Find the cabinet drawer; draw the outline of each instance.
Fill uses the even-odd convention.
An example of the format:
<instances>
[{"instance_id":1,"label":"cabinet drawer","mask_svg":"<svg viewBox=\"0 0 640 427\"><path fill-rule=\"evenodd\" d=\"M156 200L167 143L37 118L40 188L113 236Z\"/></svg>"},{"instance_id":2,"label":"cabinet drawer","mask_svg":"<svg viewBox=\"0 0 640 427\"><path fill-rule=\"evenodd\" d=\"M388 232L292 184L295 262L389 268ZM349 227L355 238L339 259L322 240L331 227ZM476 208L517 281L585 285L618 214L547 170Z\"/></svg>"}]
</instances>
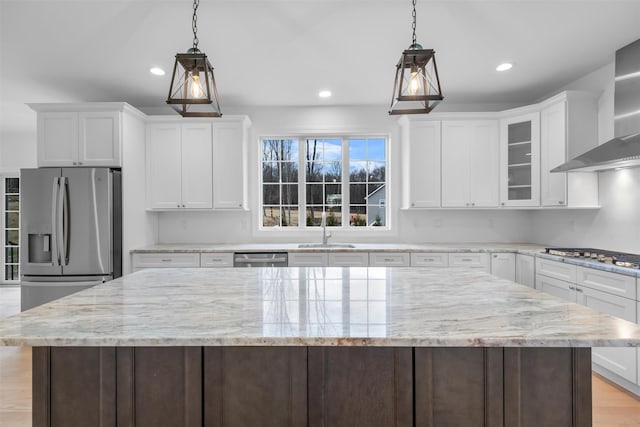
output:
<instances>
[{"instance_id":1,"label":"cabinet drawer","mask_svg":"<svg viewBox=\"0 0 640 427\"><path fill-rule=\"evenodd\" d=\"M416 267L449 267L449 253L410 253L410 262L411 266Z\"/></svg>"},{"instance_id":2,"label":"cabinet drawer","mask_svg":"<svg viewBox=\"0 0 640 427\"><path fill-rule=\"evenodd\" d=\"M573 303L577 302L576 299L576 295L575 284L554 278L539 274L536 274L535 289Z\"/></svg>"},{"instance_id":3,"label":"cabinet drawer","mask_svg":"<svg viewBox=\"0 0 640 427\"><path fill-rule=\"evenodd\" d=\"M490 271L490 259L488 253L449 253L449 266L454 267L464 267L481 268L488 272Z\"/></svg>"},{"instance_id":4,"label":"cabinet drawer","mask_svg":"<svg viewBox=\"0 0 640 427\"><path fill-rule=\"evenodd\" d=\"M577 266L560 262L540 258L536 258L536 274L541 274L547 276L574 283L576 283L577 273Z\"/></svg>"},{"instance_id":5,"label":"cabinet drawer","mask_svg":"<svg viewBox=\"0 0 640 427\"><path fill-rule=\"evenodd\" d=\"M147 268L170 267L200 267L200 253L147 253L137 254L133 254L133 268Z\"/></svg>"},{"instance_id":6,"label":"cabinet drawer","mask_svg":"<svg viewBox=\"0 0 640 427\"><path fill-rule=\"evenodd\" d=\"M329 266L343 266L348 267L352 266L359 267L365 267L369 265L368 253L364 252L356 252L352 253L329 253L328 256Z\"/></svg>"},{"instance_id":7,"label":"cabinet drawer","mask_svg":"<svg viewBox=\"0 0 640 427\"><path fill-rule=\"evenodd\" d=\"M233 256L235 255L232 253L202 253L200 256L200 267L233 267L234 263Z\"/></svg>"},{"instance_id":8,"label":"cabinet drawer","mask_svg":"<svg viewBox=\"0 0 640 427\"><path fill-rule=\"evenodd\" d=\"M320 267L328 265L328 253L307 253L290 252L288 255L288 267Z\"/></svg>"},{"instance_id":9,"label":"cabinet drawer","mask_svg":"<svg viewBox=\"0 0 640 427\"><path fill-rule=\"evenodd\" d=\"M616 295L636 300L636 278L629 276L578 266L577 269L577 283L590 288Z\"/></svg>"},{"instance_id":10,"label":"cabinet drawer","mask_svg":"<svg viewBox=\"0 0 640 427\"><path fill-rule=\"evenodd\" d=\"M373 253L369 253L369 266L389 266L408 267L410 264L410 253L395 253L375 252Z\"/></svg>"}]
</instances>

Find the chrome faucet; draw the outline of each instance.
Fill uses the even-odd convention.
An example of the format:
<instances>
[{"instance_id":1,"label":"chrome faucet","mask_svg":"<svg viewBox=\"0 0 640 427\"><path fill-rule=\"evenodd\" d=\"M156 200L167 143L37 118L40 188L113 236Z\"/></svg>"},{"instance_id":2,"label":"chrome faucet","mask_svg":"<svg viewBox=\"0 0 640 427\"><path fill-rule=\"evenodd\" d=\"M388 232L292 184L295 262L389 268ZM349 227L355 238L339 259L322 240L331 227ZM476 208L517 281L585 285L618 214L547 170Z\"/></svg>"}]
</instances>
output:
<instances>
[{"instance_id":1,"label":"chrome faucet","mask_svg":"<svg viewBox=\"0 0 640 427\"><path fill-rule=\"evenodd\" d=\"M323 234L322 243L323 245L327 245L328 240L331 236L331 233L326 231L326 212L322 212L321 221L321 226L323 229Z\"/></svg>"}]
</instances>

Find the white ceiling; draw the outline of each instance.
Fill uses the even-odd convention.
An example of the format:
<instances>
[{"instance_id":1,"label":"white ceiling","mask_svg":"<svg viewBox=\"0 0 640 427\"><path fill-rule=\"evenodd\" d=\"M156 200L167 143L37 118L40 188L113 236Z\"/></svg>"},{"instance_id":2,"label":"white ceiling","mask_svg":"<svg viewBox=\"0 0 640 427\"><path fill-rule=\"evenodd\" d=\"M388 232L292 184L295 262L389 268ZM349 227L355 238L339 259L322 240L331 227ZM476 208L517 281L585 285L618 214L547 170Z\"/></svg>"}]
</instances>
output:
<instances>
[{"instance_id":1,"label":"white ceiling","mask_svg":"<svg viewBox=\"0 0 640 427\"><path fill-rule=\"evenodd\" d=\"M411 0L201 0L198 16L200 47L213 62L223 108L263 105L386 105L390 102L395 66L401 52L411 44ZM30 102L80 101L126 101L140 108L165 105L174 55L191 47L191 0L16 1L0 0L0 103L4 115L15 105ZM417 0L417 39L424 47L435 49L446 104L523 104L532 102L611 61L615 50L640 38L640 1L592 0L525 1L521 0L488 1L484 0L450 1ZM513 60L517 65L508 73L496 73L495 66L503 60ZM160 66L168 72L163 78L150 75L149 67ZM318 90L328 88L335 94L328 101L317 98Z\"/></svg>"}]
</instances>

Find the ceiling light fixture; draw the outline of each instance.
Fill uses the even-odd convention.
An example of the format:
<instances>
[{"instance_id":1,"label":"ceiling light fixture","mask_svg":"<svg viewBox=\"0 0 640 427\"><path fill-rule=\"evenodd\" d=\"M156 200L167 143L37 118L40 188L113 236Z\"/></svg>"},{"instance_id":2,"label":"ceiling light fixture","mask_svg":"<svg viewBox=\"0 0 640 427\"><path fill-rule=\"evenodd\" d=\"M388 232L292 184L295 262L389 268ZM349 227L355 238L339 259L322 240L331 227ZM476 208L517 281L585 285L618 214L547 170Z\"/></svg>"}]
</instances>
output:
<instances>
[{"instance_id":1,"label":"ceiling light fixture","mask_svg":"<svg viewBox=\"0 0 640 427\"><path fill-rule=\"evenodd\" d=\"M193 47L188 49L187 53L177 53L167 101L182 117L222 117L212 66L204 53L198 49L199 40L197 36L197 11L199 4L199 0L194 0L193 7L192 27L193 33Z\"/></svg>"},{"instance_id":2,"label":"ceiling light fixture","mask_svg":"<svg viewBox=\"0 0 640 427\"><path fill-rule=\"evenodd\" d=\"M322 98L326 98L331 97L332 94L331 91L327 90L323 90L318 93L318 96Z\"/></svg>"},{"instance_id":3,"label":"ceiling light fixture","mask_svg":"<svg viewBox=\"0 0 640 427\"><path fill-rule=\"evenodd\" d=\"M499 64L496 68L497 69L495 70L500 72L510 70L513 66L513 64L508 62L507 62Z\"/></svg>"},{"instance_id":4,"label":"ceiling light fixture","mask_svg":"<svg viewBox=\"0 0 640 427\"><path fill-rule=\"evenodd\" d=\"M425 49L416 42L416 0L412 0L413 8L412 16L413 20L412 28L413 30L412 43L407 50L404 50L400 59L396 66L396 73L393 92L389 114L420 114L429 113L443 98L435 58L435 51L431 49Z\"/></svg>"},{"instance_id":5,"label":"ceiling light fixture","mask_svg":"<svg viewBox=\"0 0 640 427\"><path fill-rule=\"evenodd\" d=\"M151 67L149 71L153 74L157 76L161 76L165 75L165 71L162 69L158 67Z\"/></svg>"}]
</instances>

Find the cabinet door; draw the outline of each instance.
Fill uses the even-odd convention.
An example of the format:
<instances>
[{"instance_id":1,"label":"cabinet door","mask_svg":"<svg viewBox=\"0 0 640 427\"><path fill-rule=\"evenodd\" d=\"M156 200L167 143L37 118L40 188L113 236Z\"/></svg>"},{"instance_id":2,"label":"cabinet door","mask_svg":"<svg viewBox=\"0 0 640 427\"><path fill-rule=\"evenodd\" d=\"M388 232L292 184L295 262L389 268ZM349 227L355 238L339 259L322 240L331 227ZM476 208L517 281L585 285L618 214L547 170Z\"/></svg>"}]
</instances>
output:
<instances>
[{"instance_id":1,"label":"cabinet door","mask_svg":"<svg viewBox=\"0 0 640 427\"><path fill-rule=\"evenodd\" d=\"M588 288L583 286L578 286L578 301L579 303L602 313L618 317L632 322L636 322L636 302L629 299ZM592 359L593 363L597 364L617 374L631 382L635 382L637 373L636 358L636 348L592 348Z\"/></svg>"},{"instance_id":2,"label":"cabinet door","mask_svg":"<svg viewBox=\"0 0 640 427\"><path fill-rule=\"evenodd\" d=\"M149 207L159 209L180 209L182 204L181 191L181 150L180 146L181 130L179 123L169 123L167 124L152 124L147 126L147 139L146 143L147 159L147 198Z\"/></svg>"},{"instance_id":3,"label":"cabinet door","mask_svg":"<svg viewBox=\"0 0 640 427\"><path fill-rule=\"evenodd\" d=\"M207 209L212 208L212 147L211 124L207 123L183 123L181 131L181 180L182 208Z\"/></svg>"},{"instance_id":4,"label":"cabinet door","mask_svg":"<svg viewBox=\"0 0 640 427\"><path fill-rule=\"evenodd\" d=\"M442 124L442 207L471 207L469 195L469 179L470 149L472 136L470 128L467 122L461 121L444 121Z\"/></svg>"},{"instance_id":5,"label":"cabinet door","mask_svg":"<svg viewBox=\"0 0 640 427\"><path fill-rule=\"evenodd\" d=\"M213 128L213 208L218 209L243 209L245 205L245 188L246 182L244 161L244 147L246 143L244 121L236 121L229 123L214 123Z\"/></svg>"},{"instance_id":6,"label":"cabinet door","mask_svg":"<svg viewBox=\"0 0 640 427\"><path fill-rule=\"evenodd\" d=\"M536 257L536 274L540 274L573 283L577 283L577 266L575 265L565 263Z\"/></svg>"},{"instance_id":7,"label":"cabinet door","mask_svg":"<svg viewBox=\"0 0 640 427\"><path fill-rule=\"evenodd\" d=\"M535 287L535 258L532 256L521 254L516 254L516 282L533 288Z\"/></svg>"},{"instance_id":8,"label":"cabinet door","mask_svg":"<svg viewBox=\"0 0 640 427\"><path fill-rule=\"evenodd\" d=\"M501 166L500 185L501 191L500 202L501 206L537 206L540 204L539 185L540 167L539 158L540 142L539 113L533 113L517 117L501 120L501 153L500 160Z\"/></svg>"},{"instance_id":9,"label":"cabinet door","mask_svg":"<svg viewBox=\"0 0 640 427\"><path fill-rule=\"evenodd\" d=\"M82 112L78 114L79 124L78 165L83 166L94 166L117 167L121 166L121 112Z\"/></svg>"},{"instance_id":10,"label":"cabinet door","mask_svg":"<svg viewBox=\"0 0 640 427\"><path fill-rule=\"evenodd\" d=\"M409 208L441 207L441 123L437 121L412 121L409 126L408 143L408 152L405 158L409 168L408 178L404 184L409 190Z\"/></svg>"},{"instance_id":11,"label":"cabinet door","mask_svg":"<svg viewBox=\"0 0 640 427\"><path fill-rule=\"evenodd\" d=\"M329 266L350 267L364 267L368 266L369 262L368 257L368 253L364 252L347 252L343 253L328 253L328 262Z\"/></svg>"},{"instance_id":12,"label":"cabinet door","mask_svg":"<svg viewBox=\"0 0 640 427\"><path fill-rule=\"evenodd\" d=\"M488 253L449 253L449 267L463 267L480 268L489 273L491 269L490 261Z\"/></svg>"},{"instance_id":13,"label":"cabinet door","mask_svg":"<svg viewBox=\"0 0 640 427\"><path fill-rule=\"evenodd\" d=\"M413 267L449 267L449 254L445 253L410 253L410 265Z\"/></svg>"},{"instance_id":14,"label":"cabinet door","mask_svg":"<svg viewBox=\"0 0 640 427\"><path fill-rule=\"evenodd\" d=\"M290 252L288 255L288 267L321 267L329 265L328 257L328 253L309 253Z\"/></svg>"},{"instance_id":15,"label":"cabinet door","mask_svg":"<svg viewBox=\"0 0 640 427\"><path fill-rule=\"evenodd\" d=\"M394 266L399 267L408 267L410 264L410 253L403 253L373 252L369 254L369 266L375 267L373 266L390 267Z\"/></svg>"},{"instance_id":16,"label":"cabinet door","mask_svg":"<svg viewBox=\"0 0 640 427\"><path fill-rule=\"evenodd\" d=\"M480 121L469 124L471 135L470 144L468 149L469 157L468 169L469 189L469 201L473 207L497 207L499 202L499 161L500 157L499 150L499 130L497 121Z\"/></svg>"},{"instance_id":17,"label":"cabinet door","mask_svg":"<svg viewBox=\"0 0 640 427\"><path fill-rule=\"evenodd\" d=\"M544 206L565 206L567 202L567 173L549 173L551 169L565 162L566 158L567 131L566 126L566 101L561 101L556 104L546 108L541 112L540 159L541 203Z\"/></svg>"},{"instance_id":18,"label":"cabinet door","mask_svg":"<svg viewBox=\"0 0 640 427\"><path fill-rule=\"evenodd\" d=\"M516 277L515 253L493 253L491 256L491 274L508 280L515 281Z\"/></svg>"},{"instance_id":19,"label":"cabinet door","mask_svg":"<svg viewBox=\"0 0 640 427\"><path fill-rule=\"evenodd\" d=\"M579 266L577 269L577 284L583 286L633 300L636 300L636 279L635 277L589 268Z\"/></svg>"},{"instance_id":20,"label":"cabinet door","mask_svg":"<svg viewBox=\"0 0 640 427\"><path fill-rule=\"evenodd\" d=\"M73 166L77 163L78 155L78 113L72 112L53 112L49 113L38 113L37 140L38 162L38 166L42 167L55 166Z\"/></svg>"},{"instance_id":21,"label":"cabinet door","mask_svg":"<svg viewBox=\"0 0 640 427\"><path fill-rule=\"evenodd\" d=\"M572 283L539 274L536 274L536 281L535 288L541 291L557 297L566 301L572 302L576 303L576 296L575 285Z\"/></svg>"}]
</instances>

